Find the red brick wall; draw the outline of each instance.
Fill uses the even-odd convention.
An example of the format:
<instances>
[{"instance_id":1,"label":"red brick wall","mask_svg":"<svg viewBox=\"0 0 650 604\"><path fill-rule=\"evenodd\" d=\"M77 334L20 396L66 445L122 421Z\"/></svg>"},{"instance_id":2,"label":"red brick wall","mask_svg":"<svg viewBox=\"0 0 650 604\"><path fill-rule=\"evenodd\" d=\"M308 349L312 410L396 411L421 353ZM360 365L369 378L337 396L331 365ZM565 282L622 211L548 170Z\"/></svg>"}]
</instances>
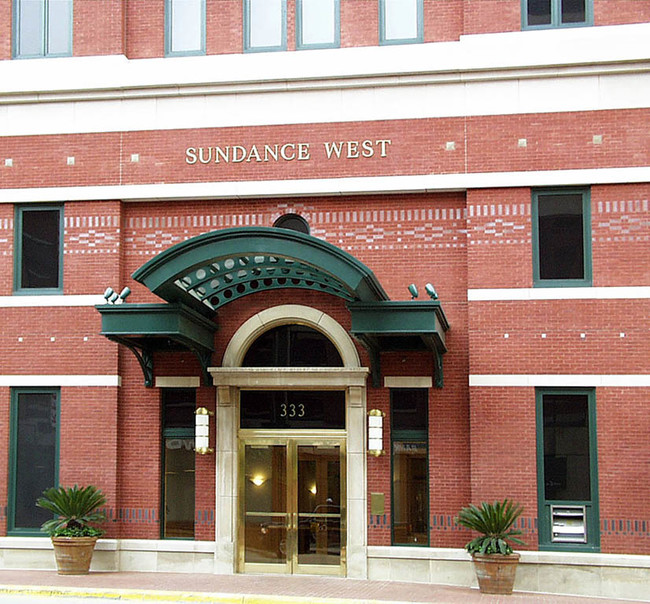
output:
<instances>
[{"instance_id":1,"label":"red brick wall","mask_svg":"<svg viewBox=\"0 0 650 604\"><path fill-rule=\"evenodd\" d=\"M648 2L635 0L594 0L594 25L612 25L630 23L650 22L650 5Z\"/></svg>"},{"instance_id":2,"label":"red brick wall","mask_svg":"<svg viewBox=\"0 0 650 604\"><path fill-rule=\"evenodd\" d=\"M165 33L164 0L126 0L126 54L129 59L160 57L164 56L164 37Z\"/></svg>"},{"instance_id":3,"label":"red brick wall","mask_svg":"<svg viewBox=\"0 0 650 604\"><path fill-rule=\"evenodd\" d=\"M243 49L243 15L242 2L234 2L230 0L212 0L206 3L206 55L216 54L242 53Z\"/></svg>"},{"instance_id":4,"label":"red brick wall","mask_svg":"<svg viewBox=\"0 0 650 604\"><path fill-rule=\"evenodd\" d=\"M117 453L118 471L117 469L119 498L117 512L119 535L123 537L156 539L160 538L161 460L160 403L160 391L156 388L144 388L142 371L132 355L128 350L121 350L119 367L122 383L119 393L118 410L118 441L120 445Z\"/></svg>"},{"instance_id":5,"label":"red brick wall","mask_svg":"<svg viewBox=\"0 0 650 604\"><path fill-rule=\"evenodd\" d=\"M464 7L464 34L478 34L517 31L521 30L521 0L465 0Z\"/></svg>"},{"instance_id":6,"label":"red brick wall","mask_svg":"<svg viewBox=\"0 0 650 604\"><path fill-rule=\"evenodd\" d=\"M645 128L650 116L649 109L622 110L407 120L186 130L141 131L137 132L38 136L39 154L33 153L34 137L8 137L3 139L4 153L14 161L13 167L2 169L5 187L67 186L258 180L390 175L474 173L628 167L645 166L648 159ZM287 142L309 144L310 160L263 161L264 145L283 144ZM327 158L325 143L370 140L374 146L373 157L338 157ZM261 154L260 159L240 162L216 162L215 144L224 149L229 146L243 145L249 154L254 144ZM203 159L209 163L186 163L187 147L204 149ZM603 135L602 145L593 143L593 135ZM75 165L67 166L68 156L75 156ZM139 162L131 162L131 154L139 154ZM447 142L455 142L455 149L447 150ZM388 141L382 158L382 140ZM526 139L526 146L519 146L519 139Z\"/></svg>"},{"instance_id":7,"label":"red brick wall","mask_svg":"<svg viewBox=\"0 0 650 604\"><path fill-rule=\"evenodd\" d=\"M12 40L13 36L12 27L13 18L12 5L12 0L0 0L0 60L6 59L10 59L12 55Z\"/></svg>"},{"instance_id":8,"label":"red brick wall","mask_svg":"<svg viewBox=\"0 0 650 604\"><path fill-rule=\"evenodd\" d=\"M424 42L457 41L463 33L464 19L464 9L462 0L440 0L436 1L424 1Z\"/></svg>"},{"instance_id":9,"label":"red brick wall","mask_svg":"<svg viewBox=\"0 0 650 604\"><path fill-rule=\"evenodd\" d=\"M533 528L537 513L535 392L533 388L494 387L486 388L471 387L470 392L471 502L477 504L481 502L507 498L517 501L524 506L523 519L527 533L523 539L526 543L526 549L537 549L537 538Z\"/></svg>"},{"instance_id":10,"label":"red brick wall","mask_svg":"<svg viewBox=\"0 0 650 604\"><path fill-rule=\"evenodd\" d=\"M125 54L125 3L121 0L83 0L73 2L74 11L73 20L73 55L78 56L103 55Z\"/></svg>"},{"instance_id":11,"label":"red brick wall","mask_svg":"<svg viewBox=\"0 0 650 604\"><path fill-rule=\"evenodd\" d=\"M647 472L650 465L650 453L647 436L650 432L650 422L647 411L647 403L650 392L649 388L599 388L596 392L598 439L598 462L602 551L616 553L630 553L649 554L650 550L648 542L649 528L648 502L650 498L650 483L647 479Z\"/></svg>"},{"instance_id":12,"label":"red brick wall","mask_svg":"<svg viewBox=\"0 0 650 604\"><path fill-rule=\"evenodd\" d=\"M641 259L650 257L650 224L648 220L650 209L650 184L640 184L595 186L591 187L592 235L592 258L594 286L650 285L650 266Z\"/></svg>"},{"instance_id":13,"label":"red brick wall","mask_svg":"<svg viewBox=\"0 0 650 604\"><path fill-rule=\"evenodd\" d=\"M648 314L648 300L560 300L538 301L476 302L470 304L470 326L471 374L507 373L522 374L537 373L560 374L645 374L648 370L646 321Z\"/></svg>"},{"instance_id":14,"label":"red brick wall","mask_svg":"<svg viewBox=\"0 0 650 604\"><path fill-rule=\"evenodd\" d=\"M118 387L85 388L81 387L62 387L61 392L60 410L59 483L64 486L92 484L102 489L107 499L106 505L108 521L101 527L107 529L107 537L119 537L114 520L118 503L117 466L117 450L125 444L118 440L118 407L117 403ZM92 362L88 360L86 364L92 367Z\"/></svg>"},{"instance_id":15,"label":"red brick wall","mask_svg":"<svg viewBox=\"0 0 650 604\"><path fill-rule=\"evenodd\" d=\"M378 4L364 0L343 0L340 4L341 47L352 47L377 45L379 41L379 21Z\"/></svg>"}]
</instances>

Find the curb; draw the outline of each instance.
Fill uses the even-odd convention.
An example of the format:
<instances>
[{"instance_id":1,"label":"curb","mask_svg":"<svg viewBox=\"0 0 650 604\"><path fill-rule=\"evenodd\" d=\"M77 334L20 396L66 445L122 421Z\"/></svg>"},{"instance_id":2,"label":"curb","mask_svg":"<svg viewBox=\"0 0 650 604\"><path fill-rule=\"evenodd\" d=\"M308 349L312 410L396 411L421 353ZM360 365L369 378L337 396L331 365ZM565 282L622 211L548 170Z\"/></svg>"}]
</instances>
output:
<instances>
[{"instance_id":1,"label":"curb","mask_svg":"<svg viewBox=\"0 0 650 604\"><path fill-rule=\"evenodd\" d=\"M182 591L171 591L76 588L37 586L6 586L0 585L0 595L16 595L20 596L93 598L122 601L183 602L219 604L409 604L393 601L341 598L289 596L283 596L248 594L201 593Z\"/></svg>"}]
</instances>

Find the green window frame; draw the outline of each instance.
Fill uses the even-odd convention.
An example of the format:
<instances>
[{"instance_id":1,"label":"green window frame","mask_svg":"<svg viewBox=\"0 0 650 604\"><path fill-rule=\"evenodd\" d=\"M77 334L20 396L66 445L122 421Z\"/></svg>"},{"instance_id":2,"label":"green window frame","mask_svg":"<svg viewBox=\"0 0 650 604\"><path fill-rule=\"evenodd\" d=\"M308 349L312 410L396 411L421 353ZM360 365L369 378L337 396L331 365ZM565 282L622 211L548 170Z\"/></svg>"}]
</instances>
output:
<instances>
[{"instance_id":1,"label":"green window frame","mask_svg":"<svg viewBox=\"0 0 650 604\"><path fill-rule=\"evenodd\" d=\"M521 0L522 29L526 30L592 26L593 24L593 0ZM570 12L572 8L584 13L584 19L579 18L575 19L570 18L565 19L564 15ZM542 18L533 16L536 10L541 10L548 14L548 20L542 20Z\"/></svg>"},{"instance_id":2,"label":"green window frame","mask_svg":"<svg viewBox=\"0 0 650 604\"><path fill-rule=\"evenodd\" d=\"M296 0L296 46L297 50L331 48L338 48L340 45L340 0ZM320 40L313 42L305 41L305 36L312 21L307 19L306 16L309 10L318 6L322 8L327 8L331 7L332 23L332 34L331 39ZM316 20L322 23L326 23L325 19ZM317 18L319 16L318 12L314 12Z\"/></svg>"},{"instance_id":3,"label":"green window frame","mask_svg":"<svg viewBox=\"0 0 650 604\"><path fill-rule=\"evenodd\" d=\"M165 56L185 56L204 55L206 51L206 0L165 0ZM194 30L189 44L184 37L188 32Z\"/></svg>"},{"instance_id":4,"label":"green window frame","mask_svg":"<svg viewBox=\"0 0 650 604\"><path fill-rule=\"evenodd\" d=\"M162 388L161 393L161 413L162 417L161 452L161 499L160 530L162 539L176 539L189 540L195 538L195 454L194 449L195 427L196 390L192 388ZM190 512L183 519L182 509L189 506ZM191 515L191 530L187 525ZM173 497L174 504L170 501Z\"/></svg>"},{"instance_id":5,"label":"green window frame","mask_svg":"<svg viewBox=\"0 0 650 604\"><path fill-rule=\"evenodd\" d=\"M424 11L423 0L379 0L379 41L380 45L384 45L420 43L424 42ZM415 34L411 36L392 35L390 30L392 25L391 16L392 11L399 9L399 5L404 3L413 3L416 21L415 26Z\"/></svg>"},{"instance_id":6,"label":"green window frame","mask_svg":"<svg viewBox=\"0 0 650 604\"><path fill-rule=\"evenodd\" d=\"M285 51L287 48L287 0L243 0L244 4L244 52L256 52ZM274 2L278 12L274 16L276 17L279 28L275 33L275 41L265 42L259 42L254 38L256 29L255 23L269 22L259 11L264 9L260 7L269 7Z\"/></svg>"},{"instance_id":7,"label":"green window frame","mask_svg":"<svg viewBox=\"0 0 650 604\"><path fill-rule=\"evenodd\" d=\"M60 388L12 388L11 393L10 412L8 505L7 510L7 535L12 536L43 536L39 526L53 516L47 511L36 507L35 502L45 489L59 486L60 399ZM29 416L25 409L31 403L40 413ZM47 441L47 446L42 445ZM26 520L31 516L31 521Z\"/></svg>"},{"instance_id":8,"label":"green window frame","mask_svg":"<svg viewBox=\"0 0 650 604\"><path fill-rule=\"evenodd\" d=\"M391 544L397 546L407 546L428 547L430 540L429 492L428 406L428 388L390 388L391 424ZM417 398L421 412L416 422L411 421L401 422L398 417L398 406L403 408L409 404L409 399ZM407 479L402 478L403 472L412 470L417 474L407 473ZM422 453L424 457L424 469L422 465Z\"/></svg>"},{"instance_id":9,"label":"green window frame","mask_svg":"<svg viewBox=\"0 0 650 604\"><path fill-rule=\"evenodd\" d=\"M63 294L64 215L62 205L29 205L16 207L15 216L14 245L14 293L35 295L42 294ZM40 223L33 224L37 219L41 219ZM37 232L39 237L34 236Z\"/></svg>"},{"instance_id":10,"label":"green window frame","mask_svg":"<svg viewBox=\"0 0 650 604\"><path fill-rule=\"evenodd\" d=\"M13 36L12 53L14 58L64 57L72 55L73 37L73 0L13 0Z\"/></svg>"},{"instance_id":11,"label":"green window frame","mask_svg":"<svg viewBox=\"0 0 650 604\"><path fill-rule=\"evenodd\" d=\"M591 209L590 190L586 188L546 188L532 191L532 209L533 281L534 287L588 287L592 285L592 260ZM556 208L564 202L567 208L565 216L557 214L555 225L550 222L554 205ZM581 218L581 229L575 225L577 209ZM572 217L574 225L570 224Z\"/></svg>"},{"instance_id":12,"label":"green window frame","mask_svg":"<svg viewBox=\"0 0 650 604\"><path fill-rule=\"evenodd\" d=\"M596 394L594 388L536 388L537 453L538 517L539 550L544 551L579 551L600 552L600 534L598 480L596 408ZM576 534L560 534L565 531L570 532L577 522ZM561 407L563 412L558 420L554 412ZM582 538L582 522L586 530ZM574 405L570 410L564 405ZM555 527L554 520L560 524ZM559 428L566 428L561 433Z\"/></svg>"}]
</instances>

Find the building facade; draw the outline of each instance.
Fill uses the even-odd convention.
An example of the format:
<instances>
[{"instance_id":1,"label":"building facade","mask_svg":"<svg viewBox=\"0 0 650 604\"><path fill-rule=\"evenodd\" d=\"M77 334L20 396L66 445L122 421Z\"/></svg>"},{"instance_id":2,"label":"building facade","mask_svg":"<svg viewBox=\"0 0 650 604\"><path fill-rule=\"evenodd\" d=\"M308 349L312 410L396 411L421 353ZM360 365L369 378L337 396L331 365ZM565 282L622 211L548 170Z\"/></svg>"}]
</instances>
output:
<instances>
[{"instance_id":1,"label":"building facade","mask_svg":"<svg viewBox=\"0 0 650 604\"><path fill-rule=\"evenodd\" d=\"M474 574L462 547L470 535L453 524L458 510L469 503L510 497L524 504L522 560L515 589L642 597L650 570L649 420L650 178L650 0L0 0L0 468L0 568L53 568L50 544L37 530L44 519L32 502L50 485L95 484L107 494L107 537L99 542L95 568L235 573L304 573L470 585Z\"/></svg>"}]
</instances>

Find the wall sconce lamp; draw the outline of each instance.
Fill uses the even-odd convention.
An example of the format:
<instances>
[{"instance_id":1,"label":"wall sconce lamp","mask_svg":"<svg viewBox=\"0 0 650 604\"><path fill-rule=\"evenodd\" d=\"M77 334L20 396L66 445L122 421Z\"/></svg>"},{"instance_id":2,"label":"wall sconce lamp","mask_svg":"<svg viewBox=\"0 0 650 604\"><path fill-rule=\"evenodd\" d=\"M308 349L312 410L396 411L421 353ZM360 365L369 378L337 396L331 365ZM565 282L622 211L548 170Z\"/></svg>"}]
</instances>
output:
<instances>
[{"instance_id":1,"label":"wall sconce lamp","mask_svg":"<svg viewBox=\"0 0 650 604\"><path fill-rule=\"evenodd\" d=\"M384 454L383 445L383 421L385 414L381 411L377 409L373 409L368 412L368 453L376 457Z\"/></svg>"},{"instance_id":2,"label":"wall sconce lamp","mask_svg":"<svg viewBox=\"0 0 650 604\"><path fill-rule=\"evenodd\" d=\"M204 407L198 407L195 412L195 453L203 455L214 452L214 449L209 447L209 417L215 414Z\"/></svg>"},{"instance_id":3,"label":"wall sconce lamp","mask_svg":"<svg viewBox=\"0 0 650 604\"><path fill-rule=\"evenodd\" d=\"M251 483L258 487L262 486L266 481L266 477L263 476L258 474L251 477L249 479Z\"/></svg>"}]
</instances>

